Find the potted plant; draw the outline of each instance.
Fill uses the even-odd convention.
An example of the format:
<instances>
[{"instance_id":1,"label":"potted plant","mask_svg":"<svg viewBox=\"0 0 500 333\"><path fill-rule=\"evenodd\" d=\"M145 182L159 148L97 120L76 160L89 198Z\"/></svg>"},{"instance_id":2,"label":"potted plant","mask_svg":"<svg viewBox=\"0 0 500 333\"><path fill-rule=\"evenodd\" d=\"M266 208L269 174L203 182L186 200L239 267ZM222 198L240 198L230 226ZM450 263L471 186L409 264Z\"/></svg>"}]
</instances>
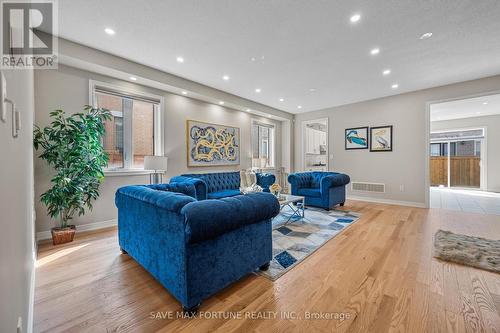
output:
<instances>
[{"instance_id":1,"label":"potted plant","mask_svg":"<svg viewBox=\"0 0 500 333\"><path fill-rule=\"evenodd\" d=\"M52 187L40 196L41 200L47 208L50 217L59 219L59 226L51 229L52 237L54 245L71 242L75 233L75 226L68 223L77 212L79 216L85 214L85 208L92 209L92 201L99 197L99 186L104 177L103 168L107 165L108 155L103 149L102 138L105 132L104 121L111 119L110 111L85 105L84 112L67 116L63 110L57 110L50 113L52 120L51 124L41 130L37 125L34 130L34 147L41 150L40 158L44 160L55 169L56 173L51 180Z\"/></svg>"}]
</instances>

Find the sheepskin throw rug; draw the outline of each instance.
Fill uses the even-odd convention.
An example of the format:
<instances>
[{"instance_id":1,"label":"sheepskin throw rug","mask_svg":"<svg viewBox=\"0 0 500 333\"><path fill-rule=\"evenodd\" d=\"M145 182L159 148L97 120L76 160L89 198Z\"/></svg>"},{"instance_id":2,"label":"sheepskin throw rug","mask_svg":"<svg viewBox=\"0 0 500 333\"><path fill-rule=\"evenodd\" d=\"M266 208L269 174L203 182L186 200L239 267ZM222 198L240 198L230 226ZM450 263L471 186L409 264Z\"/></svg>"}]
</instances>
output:
<instances>
[{"instance_id":1,"label":"sheepskin throw rug","mask_svg":"<svg viewBox=\"0 0 500 333\"><path fill-rule=\"evenodd\" d=\"M449 231L438 230L434 237L435 257L444 260L470 266L495 272L500 274L500 240L492 240L453 233Z\"/></svg>"}]
</instances>

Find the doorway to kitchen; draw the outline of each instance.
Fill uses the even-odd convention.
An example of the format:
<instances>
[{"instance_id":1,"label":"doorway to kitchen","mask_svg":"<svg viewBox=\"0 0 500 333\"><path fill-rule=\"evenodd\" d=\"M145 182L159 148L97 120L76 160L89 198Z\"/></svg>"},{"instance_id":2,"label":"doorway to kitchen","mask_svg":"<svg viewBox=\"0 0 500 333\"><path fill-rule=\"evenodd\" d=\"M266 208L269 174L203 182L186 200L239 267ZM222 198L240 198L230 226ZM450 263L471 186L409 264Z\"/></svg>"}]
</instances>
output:
<instances>
[{"instance_id":1,"label":"doorway to kitchen","mask_svg":"<svg viewBox=\"0 0 500 333\"><path fill-rule=\"evenodd\" d=\"M328 171L328 118L323 118L321 119L309 120L303 122L303 141L303 171Z\"/></svg>"}]
</instances>

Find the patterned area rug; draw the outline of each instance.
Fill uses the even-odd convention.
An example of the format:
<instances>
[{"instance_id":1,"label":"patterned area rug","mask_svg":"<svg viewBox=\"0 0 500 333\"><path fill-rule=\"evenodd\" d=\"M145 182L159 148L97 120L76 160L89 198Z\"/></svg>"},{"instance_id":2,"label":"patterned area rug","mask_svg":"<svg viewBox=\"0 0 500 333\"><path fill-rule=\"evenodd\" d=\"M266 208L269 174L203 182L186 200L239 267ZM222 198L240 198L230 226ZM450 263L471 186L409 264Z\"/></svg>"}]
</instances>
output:
<instances>
[{"instance_id":1,"label":"patterned area rug","mask_svg":"<svg viewBox=\"0 0 500 333\"><path fill-rule=\"evenodd\" d=\"M291 208L286 207L273 221L273 259L267 271L258 271L257 273L274 281L284 274L342 231L344 229L358 220L361 214L348 211L335 210L327 211L322 209L309 207L305 209L305 219L296 217L291 219L289 223L284 224L292 214Z\"/></svg>"}]
</instances>

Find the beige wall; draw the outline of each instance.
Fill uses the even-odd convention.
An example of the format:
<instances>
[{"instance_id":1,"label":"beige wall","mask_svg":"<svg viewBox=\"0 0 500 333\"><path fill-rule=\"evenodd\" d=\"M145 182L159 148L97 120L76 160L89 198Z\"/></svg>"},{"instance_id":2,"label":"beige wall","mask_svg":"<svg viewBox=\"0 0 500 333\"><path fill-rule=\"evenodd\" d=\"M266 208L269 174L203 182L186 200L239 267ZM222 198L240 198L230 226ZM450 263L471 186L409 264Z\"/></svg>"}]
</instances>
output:
<instances>
[{"instance_id":1,"label":"beige wall","mask_svg":"<svg viewBox=\"0 0 500 333\"><path fill-rule=\"evenodd\" d=\"M6 123L0 121L0 154L2 161L0 176L0 210L1 214L0 251L0 332L16 332L18 317L22 318L23 332L31 332L32 304L32 284L34 277L34 257L33 192L33 161L32 138L33 114L34 110L33 101L33 70L4 70L7 84L7 97L15 102L18 110L21 114L21 130L17 139L12 138L12 116L10 106L8 106Z\"/></svg>"},{"instance_id":2,"label":"beige wall","mask_svg":"<svg viewBox=\"0 0 500 333\"><path fill-rule=\"evenodd\" d=\"M353 181L364 181L382 183L386 183L386 193L381 194L353 193L349 192L350 196L374 198L378 200L401 201L423 205L426 199L425 166L427 160L426 151L426 106L428 102L455 98L492 91L500 91L500 75L487 78L418 91L364 102L346 105L297 115L295 123L295 135L294 160L298 170L302 165L302 121L312 119L328 117L329 121L329 149L334 158L330 162L330 170L344 172L350 175ZM380 126L382 125L394 125L394 152L370 152L366 150L348 151L344 150L344 129L361 126ZM399 190L402 184L403 191Z\"/></svg>"},{"instance_id":3,"label":"beige wall","mask_svg":"<svg viewBox=\"0 0 500 333\"><path fill-rule=\"evenodd\" d=\"M177 95L100 75L66 66L60 65L59 70L37 71L35 75L35 123L40 126L46 126L49 122L49 112L59 107L68 112L78 112L82 110L82 106L89 103L89 79L109 83L129 90L140 91L163 96L165 101L163 120L164 130L164 152L169 158L167 178L186 172L200 172L234 170L251 167L251 147L250 143L251 119L258 119L264 122L273 122L276 126L276 164L280 167L282 154L281 146L281 123L264 118L260 118L250 114L203 102L183 96ZM240 128L241 143L240 156L241 166L188 168L186 160L186 123L188 119L211 122L233 126ZM94 205L94 210L81 217L74 218L73 222L79 225L112 220L116 218L116 209L114 203L114 193L118 187L130 184L143 184L149 182L149 177L144 175L137 176L107 176L100 189L101 195ZM39 195L49 188L52 171L45 162L37 158L35 162L35 192L37 219L37 231L48 231L53 225L53 221L47 217L45 208L40 204Z\"/></svg>"},{"instance_id":4,"label":"beige wall","mask_svg":"<svg viewBox=\"0 0 500 333\"><path fill-rule=\"evenodd\" d=\"M500 140L500 115L496 115L494 116L485 116L469 118L440 121L431 122L431 130L434 131L459 129L472 128L486 128L486 139L487 151L486 160L487 182L486 189L493 191L500 192L500 151L498 147Z\"/></svg>"}]
</instances>

